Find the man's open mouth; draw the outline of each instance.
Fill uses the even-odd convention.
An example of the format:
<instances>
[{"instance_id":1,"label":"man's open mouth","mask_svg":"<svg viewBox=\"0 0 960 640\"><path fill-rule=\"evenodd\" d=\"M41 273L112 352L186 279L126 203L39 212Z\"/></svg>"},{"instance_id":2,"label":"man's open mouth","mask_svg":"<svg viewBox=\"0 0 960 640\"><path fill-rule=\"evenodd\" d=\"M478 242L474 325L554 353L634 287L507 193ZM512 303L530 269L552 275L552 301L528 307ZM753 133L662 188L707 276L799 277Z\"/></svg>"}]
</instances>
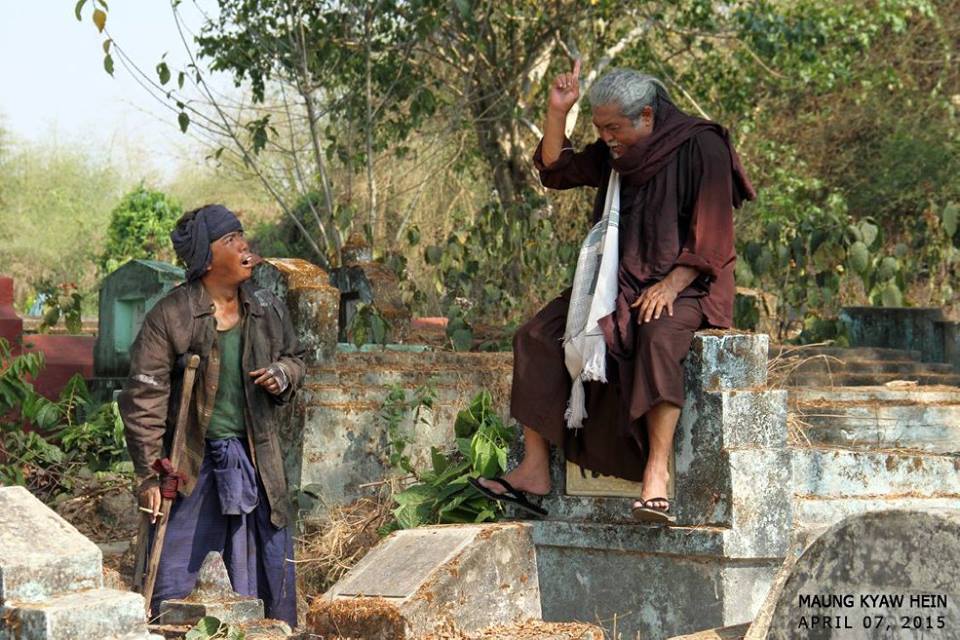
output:
<instances>
[{"instance_id":1,"label":"man's open mouth","mask_svg":"<svg viewBox=\"0 0 960 640\"><path fill-rule=\"evenodd\" d=\"M255 254L249 253L244 255L241 259L241 266L247 268L251 268L262 262L262 258Z\"/></svg>"}]
</instances>

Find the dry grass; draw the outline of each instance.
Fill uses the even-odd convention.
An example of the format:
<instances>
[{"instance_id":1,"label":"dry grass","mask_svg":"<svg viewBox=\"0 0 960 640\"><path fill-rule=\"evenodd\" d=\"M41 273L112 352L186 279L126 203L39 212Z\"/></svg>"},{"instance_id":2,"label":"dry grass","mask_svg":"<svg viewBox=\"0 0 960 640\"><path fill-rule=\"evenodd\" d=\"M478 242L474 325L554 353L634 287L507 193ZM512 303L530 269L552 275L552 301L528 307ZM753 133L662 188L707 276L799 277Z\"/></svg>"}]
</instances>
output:
<instances>
[{"instance_id":1,"label":"dry grass","mask_svg":"<svg viewBox=\"0 0 960 640\"><path fill-rule=\"evenodd\" d=\"M781 388L786 386L792 374L809 362L822 361L827 372L831 377L831 382L830 386L834 386L832 381L831 364L842 364L842 360L833 356L820 354L805 356L803 351L818 347L831 346L831 343L815 343L811 344L788 347L782 346L779 352L773 357L768 359L767 386L771 388Z\"/></svg>"},{"instance_id":2,"label":"dry grass","mask_svg":"<svg viewBox=\"0 0 960 640\"><path fill-rule=\"evenodd\" d=\"M331 508L326 518L305 519L304 532L297 540L297 559L298 591L308 602L326 591L361 559L372 548L381 540L378 530L390 521L392 504L389 498L389 487L384 487L377 495L359 499L347 505Z\"/></svg>"}]
</instances>

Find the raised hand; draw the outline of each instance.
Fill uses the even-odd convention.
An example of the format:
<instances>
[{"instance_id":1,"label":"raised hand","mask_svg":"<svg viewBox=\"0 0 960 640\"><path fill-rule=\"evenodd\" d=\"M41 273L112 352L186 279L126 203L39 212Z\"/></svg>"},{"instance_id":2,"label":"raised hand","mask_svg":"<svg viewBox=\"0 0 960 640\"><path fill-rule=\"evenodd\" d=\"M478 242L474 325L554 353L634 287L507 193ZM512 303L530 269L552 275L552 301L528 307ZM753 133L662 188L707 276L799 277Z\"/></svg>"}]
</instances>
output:
<instances>
[{"instance_id":1,"label":"raised hand","mask_svg":"<svg viewBox=\"0 0 960 640\"><path fill-rule=\"evenodd\" d=\"M580 97L579 78L581 66L581 60L578 58L573 61L573 66L571 72L558 75L553 82L549 95L548 104L548 109L554 111L565 114L567 114Z\"/></svg>"}]
</instances>

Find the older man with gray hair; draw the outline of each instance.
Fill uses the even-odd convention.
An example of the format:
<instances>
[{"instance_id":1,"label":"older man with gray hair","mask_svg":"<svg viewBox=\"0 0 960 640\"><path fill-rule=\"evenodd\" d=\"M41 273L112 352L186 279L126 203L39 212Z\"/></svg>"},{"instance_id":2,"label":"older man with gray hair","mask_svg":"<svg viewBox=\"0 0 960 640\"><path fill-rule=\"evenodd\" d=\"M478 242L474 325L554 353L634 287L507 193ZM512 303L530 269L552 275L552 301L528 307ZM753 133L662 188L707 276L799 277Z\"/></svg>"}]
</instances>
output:
<instances>
[{"instance_id":1,"label":"older man with gray hair","mask_svg":"<svg viewBox=\"0 0 960 640\"><path fill-rule=\"evenodd\" d=\"M521 463L502 478L477 478L475 486L490 497L515 503L533 513L547 515L523 495L549 493L549 443L562 447L568 459L593 471L643 482L642 494L632 508L636 520L663 523L672 521L667 493L673 437L684 401L683 363L695 331L704 327L730 327L732 320L735 257L732 209L755 195L723 126L685 114L674 105L662 81L630 69L614 69L596 81L589 91L593 122L600 138L577 152L563 133L567 114L579 98L579 59L571 72L559 75L551 85L543 138L533 158L546 188L595 187L594 226L584 243L573 287L551 302L515 333L511 414L524 426L525 454Z\"/></svg>"}]
</instances>

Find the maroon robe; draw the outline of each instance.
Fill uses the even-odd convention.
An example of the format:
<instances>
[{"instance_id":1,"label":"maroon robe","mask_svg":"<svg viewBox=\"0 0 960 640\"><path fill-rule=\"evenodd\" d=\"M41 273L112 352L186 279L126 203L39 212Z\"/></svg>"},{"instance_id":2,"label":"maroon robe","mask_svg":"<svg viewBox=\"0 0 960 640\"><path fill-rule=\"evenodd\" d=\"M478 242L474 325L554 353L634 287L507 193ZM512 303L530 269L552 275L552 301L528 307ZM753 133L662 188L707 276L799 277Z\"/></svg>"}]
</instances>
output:
<instances>
[{"instance_id":1,"label":"maroon robe","mask_svg":"<svg viewBox=\"0 0 960 640\"><path fill-rule=\"evenodd\" d=\"M593 214L594 223L601 218L611 169L621 173L621 199L619 289L615 312L601 320L608 348L608 384L586 383L588 416L582 430L568 431L563 417L572 384L564 364L562 343L570 291L555 299L518 330L514 338L514 369L511 408L512 416L564 450L568 459L590 470L640 481L645 463L646 436L643 417L652 406L664 401L683 406L684 400L682 363L696 330L704 326L729 327L732 323L735 259L732 209L755 195L724 129L715 123L687 116L669 104L664 104L651 135L627 149L623 156L614 160L602 139L575 153L568 139L559 159L547 168L543 163L539 146L534 159L545 187L560 189L588 186L597 188ZM649 323L638 323L637 311L629 307L645 289L661 280L678 264L693 267L701 274L676 298L673 317L664 314Z\"/></svg>"}]
</instances>

